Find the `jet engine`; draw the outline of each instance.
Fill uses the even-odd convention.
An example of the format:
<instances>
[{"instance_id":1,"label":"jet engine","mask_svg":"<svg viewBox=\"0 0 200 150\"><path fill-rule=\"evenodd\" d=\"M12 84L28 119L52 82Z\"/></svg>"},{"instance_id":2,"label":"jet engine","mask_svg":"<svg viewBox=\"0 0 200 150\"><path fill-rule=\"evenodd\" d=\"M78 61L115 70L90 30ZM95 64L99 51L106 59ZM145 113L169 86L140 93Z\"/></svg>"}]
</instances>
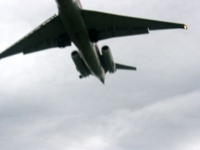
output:
<instances>
[{"instance_id":1,"label":"jet engine","mask_svg":"<svg viewBox=\"0 0 200 150\"><path fill-rule=\"evenodd\" d=\"M116 70L116 66L114 62L110 48L107 46L103 46L102 49L102 54L103 60L105 63L107 70L108 68L109 73L114 73Z\"/></svg>"},{"instance_id":2,"label":"jet engine","mask_svg":"<svg viewBox=\"0 0 200 150\"><path fill-rule=\"evenodd\" d=\"M71 56L75 64L77 71L79 71L81 75L80 74L80 78L85 77L87 77L90 73L89 69L88 68L81 57L78 51L73 51L71 54Z\"/></svg>"}]
</instances>

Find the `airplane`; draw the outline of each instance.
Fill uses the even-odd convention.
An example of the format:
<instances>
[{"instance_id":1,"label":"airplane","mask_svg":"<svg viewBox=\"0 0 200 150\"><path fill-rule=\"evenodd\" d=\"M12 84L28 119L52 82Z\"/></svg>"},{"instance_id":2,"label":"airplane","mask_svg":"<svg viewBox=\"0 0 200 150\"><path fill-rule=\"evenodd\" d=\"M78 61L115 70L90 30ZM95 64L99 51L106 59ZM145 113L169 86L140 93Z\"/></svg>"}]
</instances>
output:
<instances>
[{"instance_id":1,"label":"airplane","mask_svg":"<svg viewBox=\"0 0 200 150\"><path fill-rule=\"evenodd\" d=\"M88 10L83 9L81 4L79 0L56 0L57 5L58 9L58 16L57 14L50 18L20 40L5 50L0 54L0 59L19 53L28 54L51 48L64 48L67 46L71 46L72 41L74 43L78 50L71 53L72 60L73 60L77 70L80 74L79 78L84 78L90 75L95 75L104 85L105 79L105 75L107 72L111 73L115 73L119 69L132 70L136 70L136 67L128 66L116 63L114 61L110 48L107 46L102 46L101 53L97 45L97 41L118 37L135 35L144 34L148 34L152 30L175 29L177 28L182 29L187 29L187 26L184 24L159 21L139 18L129 17Z\"/></svg>"}]
</instances>

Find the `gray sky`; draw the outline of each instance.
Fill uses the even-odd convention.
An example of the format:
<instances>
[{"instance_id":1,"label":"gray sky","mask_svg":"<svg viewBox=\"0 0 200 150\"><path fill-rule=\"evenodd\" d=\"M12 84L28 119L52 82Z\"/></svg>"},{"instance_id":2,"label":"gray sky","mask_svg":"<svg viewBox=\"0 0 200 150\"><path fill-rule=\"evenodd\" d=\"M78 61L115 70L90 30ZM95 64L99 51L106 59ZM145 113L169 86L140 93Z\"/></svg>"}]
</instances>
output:
<instances>
[{"instance_id":1,"label":"gray sky","mask_svg":"<svg viewBox=\"0 0 200 150\"><path fill-rule=\"evenodd\" d=\"M165 1L151 0L109 0L81 0L84 9L90 9L112 13L145 18L184 23L188 24L189 30L177 30L155 31L147 35L136 36L106 40L99 42L99 47L109 44L116 62L138 67L138 72L118 71L114 74L106 74L106 85L102 85L99 80L92 76L82 80L78 79L79 74L76 70L70 56L71 52L76 49L74 46L63 49L54 49L28 55L17 55L0 61L0 144L1 150L86 150L90 149L97 150L200 150L200 144L200 64L199 39L200 33L199 29L200 19L199 0L169 0ZM56 3L52 0L29 1L25 0L0 0L0 52L8 47L57 12Z\"/></svg>"}]
</instances>

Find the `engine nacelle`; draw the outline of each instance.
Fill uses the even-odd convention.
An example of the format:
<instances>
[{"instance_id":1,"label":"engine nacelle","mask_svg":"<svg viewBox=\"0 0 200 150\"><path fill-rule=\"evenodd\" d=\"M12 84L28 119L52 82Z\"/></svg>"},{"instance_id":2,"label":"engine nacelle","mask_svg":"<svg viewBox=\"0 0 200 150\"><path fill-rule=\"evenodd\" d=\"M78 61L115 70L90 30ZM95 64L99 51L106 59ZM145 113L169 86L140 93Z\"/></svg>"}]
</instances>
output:
<instances>
[{"instance_id":1,"label":"engine nacelle","mask_svg":"<svg viewBox=\"0 0 200 150\"><path fill-rule=\"evenodd\" d=\"M116 70L116 66L114 62L110 48L107 46L103 46L102 49L102 53L103 59L109 72L110 73L114 73Z\"/></svg>"},{"instance_id":2,"label":"engine nacelle","mask_svg":"<svg viewBox=\"0 0 200 150\"><path fill-rule=\"evenodd\" d=\"M87 77L90 73L89 69L88 68L81 57L78 51L73 51L71 54L71 56L75 64L77 70L80 72L82 78L83 77Z\"/></svg>"}]
</instances>

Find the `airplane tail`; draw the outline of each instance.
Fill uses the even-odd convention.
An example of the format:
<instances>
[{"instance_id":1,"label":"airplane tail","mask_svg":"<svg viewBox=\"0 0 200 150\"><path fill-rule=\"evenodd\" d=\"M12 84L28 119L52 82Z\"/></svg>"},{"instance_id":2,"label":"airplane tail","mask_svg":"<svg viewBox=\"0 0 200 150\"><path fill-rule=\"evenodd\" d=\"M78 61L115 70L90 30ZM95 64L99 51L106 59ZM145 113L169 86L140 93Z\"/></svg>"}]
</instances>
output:
<instances>
[{"instance_id":1,"label":"airplane tail","mask_svg":"<svg viewBox=\"0 0 200 150\"><path fill-rule=\"evenodd\" d=\"M117 71L118 69L127 70L137 70L137 68L136 67L128 66L116 63L115 63Z\"/></svg>"}]
</instances>

